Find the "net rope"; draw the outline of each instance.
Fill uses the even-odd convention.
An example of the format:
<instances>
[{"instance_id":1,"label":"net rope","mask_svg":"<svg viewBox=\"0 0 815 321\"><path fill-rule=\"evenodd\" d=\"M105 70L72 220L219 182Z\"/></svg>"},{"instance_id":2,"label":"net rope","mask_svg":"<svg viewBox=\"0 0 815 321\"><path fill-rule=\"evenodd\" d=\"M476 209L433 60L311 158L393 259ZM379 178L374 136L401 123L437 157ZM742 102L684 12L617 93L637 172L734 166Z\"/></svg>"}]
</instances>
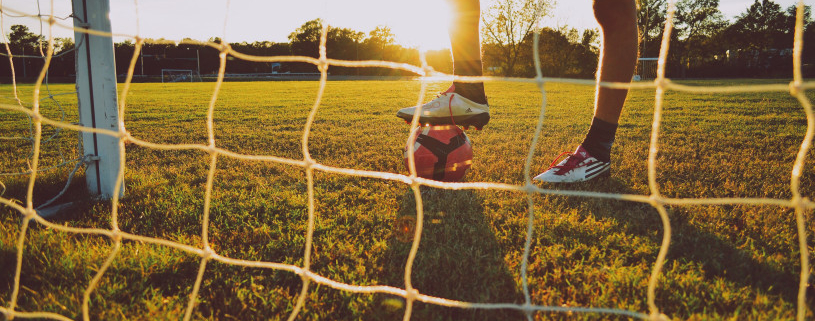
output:
<instances>
[{"instance_id":1,"label":"net rope","mask_svg":"<svg viewBox=\"0 0 815 321\"><path fill-rule=\"evenodd\" d=\"M44 30L40 2L36 1L38 12L36 16L39 20L39 34L38 49L40 55L13 54L9 45L10 41L4 32L1 36L6 50L0 54L8 58L12 80L12 98L18 106L25 108L22 100L20 100L14 64L14 58L46 59L42 41ZM66 159L62 145L57 144L60 163L39 169L38 172L44 172L72 165L74 166L67 178L64 186L59 193L49 200L39 205L38 209L46 208L60 198L68 189L76 172L88 161L87 157L82 156L82 141L78 139L77 152L71 159ZM43 66L45 77L41 85L45 87L47 95L42 98L37 97L40 104L47 102L59 112L60 116L59 122L65 122L67 117L64 106L56 97L70 95L76 96L77 91L55 93L51 91L49 84L49 75L47 66ZM1 136L0 140L21 140L32 144L34 140L34 123L30 115L25 115L29 125L29 131L27 136L13 136L9 137ZM45 144L65 138L62 134L62 127L57 126L52 134L39 144ZM13 15L3 12L0 16L0 30L5 30L4 17L34 17L26 14ZM0 172L0 177L30 175L34 169L21 172ZM75 47L55 55L51 54L53 59L75 51L77 47L82 45L80 41ZM72 17L56 17L50 16L49 19L59 19L64 21ZM34 152L33 147L27 158L32 158ZM2 7L2 0L0 0L0 7Z\"/></svg>"},{"instance_id":2,"label":"net rope","mask_svg":"<svg viewBox=\"0 0 815 321\"><path fill-rule=\"evenodd\" d=\"M794 209L799 246L801 268L798 292L796 318L803 321L806 311L805 300L809 263L804 213L815 208L815 203L802 195L800 183L805 161L815 134L815 115L805 91L815 88L815 82L804 82L801 70L804 6L802 0L797 5L793 58L793 80L787 85L772 84L707 87L682 85L671 82L664 74L675 11L675 1L669 1L656 78L653 82L625 83L612 83L573 79L548 78L541 75L538 53L538 34L535 34L534 53L537 74L536 78L462 77L433 72L420 52L421 66L384 61L345 61L326 58L327 23L323 25L318 58L298 56L253 56L234 51L229 45L186 40L181 43L211 46L220 51L218 77L208 107L206 124L208 144L158 144L132 137L122 120L118 131L90 128L46 117L42 114L40 93L54 49L54 39L50 35L43 55L45 64L35 83L31 109L19 104L0 104L0 108L29 116L32 122L30 170L21 174L30 176L24 205L0 195L0 203L20 213L22 220L16 246L17 252L12 293L7 307L0 307L0 311L7 319L20 318L71 319L57 313L38 311L17 311L17 307L26 234L32 221L48 228L69 233L103 236L112 240L112 250L83 293L82 318L88 321L90 296L121 249L123 240L137 241L177 249L200 257L198 272L185 310L184 321L191 318L207 265L211 261L237 266L290 272L302 277L302 287L288 320L295 319L306 303L306 297L313 283L348 292L367 294L379 293L400 296L406 300L404 319L409 321L415 301L449 307L476 309L514 309L524 312L529 320L537 312L613 314L633 318L659 320L669 318L660 312L655 293L671 240L671 227L666 206L741 205L767 205ZM421 88L417 100L417 107L421 108L429 81L441 79L461 81L504 81L537 84L542 96L538 121L524 166L524 185L483 182L461 183L445 183L417 177L413 158L409 152L409 175L335 167L316 162L310 155L308 146L311 129L325 90L328 66L357 67L383 67L408 71L421 76ZM119 194L114 192L111 201L111 229L72 227L49 222L39 215L33 204L33 190L36 177L43 169L39 168L40 147L43 142L42 125L83 132L108 135L119 139L121 167L114 190L120 190L124 177L125 143L158 150L198 150L209 154L209 166L205 188L200 248L163 239L137 235L120 230L118 223ZM664 96L667 91L707 93L786 92L797 99L806 114L807 128L790 173L791 199L757 198L674 198L661 196L657 180L657 158ZM534 196L539 194L585 197L638 202L651 205L657 212L662 221L663 236L660 250L650 274L647 293L647 312L611 308L544 306L532 302L528 285L527 268L535 223ZM631 89L644 88L655 89L654 112L647 163L649 195L623 194L545 189L532 184L531 168L536 146L542 132L547 104L546 83L579 84ZM412 284L412 270L421 239L424 219L420 186L457 190L499 190L525 193L528 205L528 219L520 274L525 302L521 304L464 302L424 294ZM416 209L416 223L413 240L404 270L405 288L380 285L364 286L344 283L329 279L310 270L315 219L314 171L400 182L410 186L415 197ZM211 196L218 160L224 157L243 160L269 162L303 168L306 175L308 212L306 241L302 266L272 262L234 259L220 255L210 246L208 235ZM305 62L317 66L321 74L317 96L307 118L302 137L303 160L263 155L243 154L217 147L214 126L214 109L223 80L228 56L255 62ZM135 48L119 100L119 119L123 120L132 78L139 53L146 40L138 36L114 34L60 24L53 16L32 15L3 6L2 15L32 17L47 22L49 29L58 26L100 36L123 36L135 40ZM416 129L418 120L414 117L410 130Z\"/></svg>"}]
</instances>

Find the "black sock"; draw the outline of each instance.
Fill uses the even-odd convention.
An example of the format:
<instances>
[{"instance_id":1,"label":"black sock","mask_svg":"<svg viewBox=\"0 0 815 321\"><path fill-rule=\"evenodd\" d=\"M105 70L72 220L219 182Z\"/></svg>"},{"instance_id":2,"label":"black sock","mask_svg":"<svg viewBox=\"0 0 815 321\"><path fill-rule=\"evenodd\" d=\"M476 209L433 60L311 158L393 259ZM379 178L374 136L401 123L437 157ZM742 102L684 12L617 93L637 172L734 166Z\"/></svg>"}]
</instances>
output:
<instances>
[{"instance_id":1,"label":"black sock","mask_svg":"<svg viewBox=\"0 0 815 321\"><path fill-rule=\"evenodd\" d=\"M485 94L484 87L483 83L470 83L454 82L455 89L454 91L460 95L479 104L487 104L487 99Z\"/></svg>"},{"instance_id":2,"label":"black sock","mask_svg":"<svg viewBox=\"0 0 815 321\"><path fill-rule=\"evenodd\" d=\"M454 82L455 92L468 99L480 104L487 104L487 102L483 82L476 83ZM463 59L454 60L454 75L461 76L482 76L483 74L482 60L478 59L467 60Z\"/></svg>"},{"instance_id":3,"label":"black sock","mask_svg":"<svg viewBox=\"0 0 815 321\"><path fill-rule=\"evenodd\" d=\"M594 116L589 131L581 144L585 150L594 157L603 162L610 162L610 158L611 148L614 142L618 125L604 121Z\"/></svg>"}]
</instances>

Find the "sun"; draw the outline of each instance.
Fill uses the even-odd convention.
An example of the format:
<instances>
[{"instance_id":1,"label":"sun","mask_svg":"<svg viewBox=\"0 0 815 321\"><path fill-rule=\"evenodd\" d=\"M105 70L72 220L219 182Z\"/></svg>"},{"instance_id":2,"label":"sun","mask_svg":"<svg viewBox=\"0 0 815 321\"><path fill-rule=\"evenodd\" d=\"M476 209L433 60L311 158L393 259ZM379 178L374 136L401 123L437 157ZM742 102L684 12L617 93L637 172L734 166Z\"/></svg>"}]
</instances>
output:
<instances>
[{"instance_id":1,"label":"sun","mask_svg":"<svg viewBox=\"0 0 815 321\"><path fill-rule=\"evenodd\" d=\"M330 0L298 0L305 2L316 2L325 1L324 11L321 16L331 25L358 30L366 33L379 26L389 27L397 43L405 47L418 48L423 51L450 48L450 44L448 32L451 19L451 8L447 0L344 0L340 1Z\"/></svg>"},{"instance_id":2,"label":"sun","mask_svg":"<svg viewBox=\"0 0 815 321\"><path fill-rule=\"evenodd\" d=\"M401 45L408 47L416 47L422 50L438 50L450 48L449 32L451 17L451 9L447 1L429 0L414 0L401 7L398 12L392 12L392 30L396 37L396 41Z\"/></svg>"}]
</instances>

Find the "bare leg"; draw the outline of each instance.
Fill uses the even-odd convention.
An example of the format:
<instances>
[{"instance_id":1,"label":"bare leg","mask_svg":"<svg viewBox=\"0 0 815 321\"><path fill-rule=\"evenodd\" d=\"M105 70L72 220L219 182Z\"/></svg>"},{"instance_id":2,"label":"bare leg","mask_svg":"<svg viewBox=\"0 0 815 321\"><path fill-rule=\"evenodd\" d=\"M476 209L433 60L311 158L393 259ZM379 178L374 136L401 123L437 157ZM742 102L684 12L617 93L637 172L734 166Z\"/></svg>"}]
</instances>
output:
<instances>
[{"instance_id":1,"label":"bare leg","mask_svg":"<svg viewBox=\"0 0 815 321\"><path fill-rule=\"evenodd\" d=\"M583 141L573 155L534 178L536 180L555 183L568 183L585 181L610 174L610 160L611 148L615 139L618 121L628 92L626 89L611 89L597 85L596 92L594 114L590 128ZM594 0L594 14L602 29L602 43L600 59L596 79L603 82L631 82L637 57L637 33L635 0Z\"/></svg>"},{"instance_id":2,"label":"bare leg","mask_svg":"<svg viewBox=\"0 0 815 321\"><path fill-rule=\"evenodd\" d=\"M450 28L450 35L452 51L452 55L454 62L454 74L461 76L481 76L483 73L482 67L480 37L479 31L480 13L480 0L449 0L452 7L453 15ZM465 97L478 103L486 104L486 99L483 87L483 83L467 83L455 82L455 91Z\"/></svg>"},{"instance_id":3,"label":"bare leg","mask_svg":"<svg viewBox=\"0 0 815 321\"><path fill-rule=\"evenodd\" d=\"M593 5L595 16L602 29L602 43L600 59L597 74L597 80L607 82L630 82L633 75L637 57L637 41L636 7L635 0L595 0ZM617 124L628 92L624 89L612 89L598 86L596 90L595 109L595 117L612 124Z\"/></svg>"},{"instance_id":4,"label":"bare leg","mask_svg":"<svg viewBox=\"0 0 815 321\"><path fill-rule=\"evenodd\" d=\"M454 81L453 85L445 92L423 106L419 119L419 123L436 125L445 124L456 124L466 129L472 126L480 130L489 122L490 116L483 82L466 82ZM450 34L454 71L454 75L461 76L482 76L483 71L482 66L479 26L480 18L480 0L448 0L451 5L452 12ZM407 121L412 120L417 109L415 106L399 109L396 116Z\"/></svg>"},{"instance_id":5,"label":"bare leg","mask_svg":"<svg viewBox=\"0 0 815 321\"><path fill-rule=\"evenodd\" d=\"M602 29L602 45L596 80L604 82L630 82L633 74L637 56L637 40L636 9L635 0L594 0L594 13ZM610 162L611 149L615 139L618 121L628 92L628 89L614 89L603 87L597 85L596 92L594 114L590 128L581 146L592 156L603 162Z\"/></svg>"}]
</instances>

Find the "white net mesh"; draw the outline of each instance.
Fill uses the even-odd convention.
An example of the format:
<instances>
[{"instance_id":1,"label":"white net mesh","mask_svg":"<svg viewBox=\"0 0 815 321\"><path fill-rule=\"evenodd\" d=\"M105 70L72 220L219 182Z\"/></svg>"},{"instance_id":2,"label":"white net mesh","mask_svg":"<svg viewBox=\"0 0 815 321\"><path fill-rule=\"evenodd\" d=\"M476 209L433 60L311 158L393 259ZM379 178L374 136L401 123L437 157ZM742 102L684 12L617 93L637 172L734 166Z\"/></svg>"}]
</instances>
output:
<instances>
[{"instance_id":1,"label":"white net mesh","mask_svg":"<svg viewBox=\"0 0 815 321\"><path fill-rule=\"evenodd\" d=\"M38 209L46 208L63 195L69 187L75 174L86 160L82 155L81 141L77 144L73 135L66 136L62 127L54 126L40 131L37 144L42 148L36 152L33 147L35 140L35 122L30 115L16 114L1 121L3 130L0 134L0 141L20 142L20 151L28 150L27 155L22 153L10 159L5 159L0 168L0 177L31 175L34 170L40 173L58 170L62 168L71 168L63 187L53 198L39 205ZM4 50L0 55L8 58L12 84L10 93L3 92L0 97L5 104L13 104L21 108L26 108L20 97L21 92L31 91L31 86L18 87L17 76L25 77L28 72L40 75L40 84L32 89L45 92L34 97L42 108L41 115L62 123L77 125L72 108L71 97L76 95L76 91L60 92L53 91L49 83L49 72L44 66L41 70L30 70L20 75L20 71L15 69L15 61L22 62L19 66L25 70L29 62L42 62L47 59L57 59L72 53L75 49L64 50L59 55L45 54L46 46L42 21L40 21L38 46L34 52L12 55L8 38L3 34ZM30 168L28 162L37 152L42 158L47 159L46 163L40 164L38 169ZM52 17L51 19L67 20L71 17ZM20 131L20 126L26 122L28 127ZM0 29L5 28L0 17ZM16 17L25 17L23 13Z\"/></svg>"},{"instance_id":2,"label":"white net mesh","mask_svg":"<svg viewBox=\"0 0 815 321\"><path fill-rule=\"evenodd\" d=\"M788 85L770 85L699 87L676 84L664 76L675 5L670 3L656 78L653 82L599 84L611 88L650 88L656 90L648 160L648 181L651 194L643 195L544 189L531 183L531 168L536 146L545 123L546 97L545 83L574 83L592 85L594 81L546 78L539 75L532 79L477 77L458 77L432 73L422 57L422 66L382 61L347 61L327 59L325 46L327 26L323 27L319 58L296 56L253 56L233 51L228 45L190 41L186 43L210 46L220 51L220 67L218 77L207 112L206 126L208 144L158 144L131 136L124 122L119 131L87 128L46 115L42 107L43 96L41 92L52 55L54 39L50 38L44 52L46 68L42 69L33 89L33 106L3 103L0 108L31 119L30 135L3 138L31 141L30 170L16 174L30 175L25 205L0 196L0 203L18 212L23 217L18 239L13 288L8 306L0 308L4 317L69 319L54 312L17 311L26 236L32 220L50 229L71 233L109 237L113 244L112 250L84 291L82 310L83 318L89 319L89 297L120 252L124 240L138 241L183 251L200 257L200 263L184 316L185 321L191 317L207 266L212 260L230 265L295 273L302 278L302 288L288 319L296 318L305 304L310 289L316 284L354 293L381 293L403 297L406 301L404 320L410 319L416 301L443 306L473 309L514 309L524 312L530 320L534 312L579 313L588 312L646 319L664 318L656 301L655 292L672 238L666 206L743 205L762 205L794 209L799 243L801 270L797 301L797 318L802 321L806 312L805 290L810 268L805 229L804 213L815 208L815 204L801 194L801 177L815 130L815 118L810 100L805 96L805 90L815 88L815 83L803 81L801 71L803 20L803 0L798 5L794 50L794 80ZM328 66L393 68L412 72L423 77L418 103L424 101L426 83L432 79L456 79L460 81L506 81L532 83L538 86L543 98L535 132L524 167L524 184L517 185L485 182L465 183L444 183L416 177L412 163L409 175L335 167L319 163L312 158L309 147L311 131L325 92ZM111 203L110 229L72 227L52 223L42 218L33 206L33 190L37 176L45 169L39 162L49 136L43 131L43 125L82 132L91 132L118 138L122 153L118 185L122 184L125 168L125 144L160 150L197 150L209 154L208 174L206 178L202 219L201 248L172 241L124 232L119 227L119 196L114 194ZM799 101L807 116L807 130L794 162L790 178L791 199L754 198L672 198L662 196L657 181L657 162L664 96L667 91L703 93L788 92ZM533 196L539 194L577 196L637 202L654 206L663 223L661 249L653 266L647 290L647 312L608 308L545 306L537 305L531 299L527 273L530 250L534 239L535 203ZM525 193L528 205L528 220L520 271L522 288L525 299L523 304L465 302L427 295L413 285L412 273L425 221L421 186L459 190L468 189L512 191ZM410 186L415 197L416 217L414 235L404 272L404 288L388 286L364 286L344 283L327 278L311 270L311 265L316 218L314 172L319 172L399 182ZM302 265L262 261L249 261L222 256L210 246L210 217L212 193L219 161L223 158L270 162L304 169L306 178L308 214L305 243ZM215 105L220 91L228 56L256 62L304 62L317 66L321 73L317 97L308 115L302 138L302 159L238 153L218 146L214 129ZM136 58L145 40L139 37L131 37L135 42L135 51L120 97L119 107L120 119L124 119ZM61 25L52 17L38 17L52 25ZM4 7L3 14L26 15ZM68 165L79 161L68 156ZM97 35L112 36L104 33L86 31ZM417 126L415 118L410 129Z\"/></svg>"}]
</instances>

